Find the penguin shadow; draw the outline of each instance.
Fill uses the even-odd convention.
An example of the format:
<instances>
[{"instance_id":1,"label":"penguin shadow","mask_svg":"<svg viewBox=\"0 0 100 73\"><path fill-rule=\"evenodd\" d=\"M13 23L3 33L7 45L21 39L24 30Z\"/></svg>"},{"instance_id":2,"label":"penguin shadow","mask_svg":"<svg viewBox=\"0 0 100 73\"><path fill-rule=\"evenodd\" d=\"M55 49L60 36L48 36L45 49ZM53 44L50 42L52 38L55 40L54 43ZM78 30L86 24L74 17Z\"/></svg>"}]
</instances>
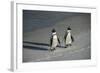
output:
<instances>
[{"instance_id":1,"label":"penguin shadow","mask_svg":"<svg viewBox=\"0 0 100 73\"><path fill-rule=\"evenodd\" d=\"M23 48L26 48L34 50L41 50L45 51L49 49L45 48L35 46L23 45Z\"/></svg>"},{"instance_id":2,"label":"penguin shadow","mask_svg":"<svg viewBox=\"0 0 100 73\"><path fill-rule=\"evenodd\" d=\"M32 46L28 45L23 45L23 48L33 49L36 50L42 50L47 51L48 49L49 48L39 47L40 46L45 46L50 47L50 44L44 43L40 43L27 41L23 41L23 43L32 44ZM62 48L66 48L64 46L59 45L56 47ZM37 46L34 46L35 45Z\"/></svg>"},{"instance_id":3,"label":"penguin shadow","mask_svg":"<svg viewBox=\"0 0 100 73\"><path fill-rule=\"evenodd\" d=\"M51 46L49 44L45 43L39 43L35 42L23 41L23 43L31 44L36 45L48 46Z\"/></svg>"},{"instance_id":4,"label":"penguin shadow","mask_svg":"<svg viewBox=\"0 0 100 73\"><path fill-rule=\"evenodd\" d=\"M23 45L23 49L24 48L35 50L40 50L47 51L48 49L49 48L39 47L40 46L49 46L49 44L43 43L31 42L27 41L23 41L23 43L30 44L32 44L32 46L28 45Z\"/></svg>"}]
</instances>

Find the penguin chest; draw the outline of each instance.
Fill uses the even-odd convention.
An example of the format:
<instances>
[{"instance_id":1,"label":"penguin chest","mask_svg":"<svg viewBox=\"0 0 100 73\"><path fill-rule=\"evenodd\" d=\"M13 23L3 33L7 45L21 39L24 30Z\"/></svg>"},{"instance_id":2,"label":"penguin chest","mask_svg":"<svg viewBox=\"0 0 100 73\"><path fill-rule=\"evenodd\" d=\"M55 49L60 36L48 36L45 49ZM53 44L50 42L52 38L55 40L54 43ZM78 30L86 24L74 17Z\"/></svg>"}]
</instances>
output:
<instances>
[{"instance_id":1,"label":"penguin chest","mask_svg":"<svg viewBox=\"0 0 100 73\"><path fill-rule=\"evenodd\" d=\"M53 38L52 47L56 47L58 43L57 36L58 35L54 35Z\"/></svg>"},{"instance_id":2,"label":"penguin chest","mask_svg":"<svg viewBox=\"0 0 100 73\"><path fill-rule=\"evenodd\" d=\"M71 44L72 43L71 34L69 32L66 38L66 44Z\"/></svg>"}]
</instances>

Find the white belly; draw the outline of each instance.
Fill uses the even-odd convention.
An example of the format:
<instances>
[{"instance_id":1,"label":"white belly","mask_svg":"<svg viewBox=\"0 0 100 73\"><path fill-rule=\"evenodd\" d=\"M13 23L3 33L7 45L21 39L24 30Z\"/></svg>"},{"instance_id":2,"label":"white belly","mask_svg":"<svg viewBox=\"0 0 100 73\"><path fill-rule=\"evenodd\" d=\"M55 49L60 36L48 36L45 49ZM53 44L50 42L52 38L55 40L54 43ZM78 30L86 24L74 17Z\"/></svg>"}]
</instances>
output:
<instances>
[{"instance_id":1,"label":"white belly","mask_svg":"<svg viewBox=\"0 0 100 73\"><path fill-rule=\"evenodd\" d=\"M71 44L72 43L71 34L69 32L66 38L66 44Z\"/></svg>"},{"instance_id":2,"label":"white belly","mask_svg":"<svg viewBox=\"0 0 100 73\"><path fill-rule=\"evenodd\" d=\"M56 47L58 43L57 36L55 35L53 36L52 47Z\"/></svg>"}]
</instances>

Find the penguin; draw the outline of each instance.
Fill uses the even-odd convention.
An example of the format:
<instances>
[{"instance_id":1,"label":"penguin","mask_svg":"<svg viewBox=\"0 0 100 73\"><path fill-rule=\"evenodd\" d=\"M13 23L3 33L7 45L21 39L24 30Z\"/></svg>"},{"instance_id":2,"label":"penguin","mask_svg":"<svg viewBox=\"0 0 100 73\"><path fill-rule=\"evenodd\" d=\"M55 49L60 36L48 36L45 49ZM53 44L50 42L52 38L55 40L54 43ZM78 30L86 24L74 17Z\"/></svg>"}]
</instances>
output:
<instances>
[{"instance_id":1,"label":"penguin","mask_svg":"<svg viewBox=\"0 0 100 73\"><path fill-rule=\"evenodd\" d=\"M67 46L72 46L72 42L74 42L74 39L71 33L71 30L70 25L67 29L67 33L66 31L64 37L65 48L69 47Z\"/></svg>"},{"instance_id":2,"label":"penguin","mask_svg":"<svg viewBox=\"0 0 100 73\"><path fill-rule=\"evenodd\" d=\"M52 51L56 50L57 45L60 44L60 41L58 37L55 29L52 29L52 32L50 40L50 51Z\"/></svg>"}]
</instances>

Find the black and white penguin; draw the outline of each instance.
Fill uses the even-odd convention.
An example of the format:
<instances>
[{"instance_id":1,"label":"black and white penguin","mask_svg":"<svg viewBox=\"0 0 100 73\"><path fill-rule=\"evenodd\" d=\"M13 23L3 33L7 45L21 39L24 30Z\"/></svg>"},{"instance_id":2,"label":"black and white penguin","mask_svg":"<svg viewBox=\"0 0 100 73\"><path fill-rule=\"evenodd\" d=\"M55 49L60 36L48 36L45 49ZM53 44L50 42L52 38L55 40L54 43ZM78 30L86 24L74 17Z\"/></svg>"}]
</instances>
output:
<instances>
[{"instance_id":1,"label":"black and white penguin","mask_svg":"<svg viewBox=\"0 0 100 73\"><path fill-rule=\"evenodd\" d=\"M72 45L72 42L74 42L74 39L71 33L71 28L69 26L67 29L67 33L66 31L64 37L65 48L67 48L67 47Z\"/></svg>"},{"instance_id":2,"label":"black and white penguin","mask_svg":"<svg viewBox=\"0 0 100 73\"><path fill-rule=\"evenodd\" d=\"M60 44L60 41L58 37L55 29L53 29L52 32L50 40L50 51L52 51L56 50L57 45Z\"/></svg>"}]
</instances>

